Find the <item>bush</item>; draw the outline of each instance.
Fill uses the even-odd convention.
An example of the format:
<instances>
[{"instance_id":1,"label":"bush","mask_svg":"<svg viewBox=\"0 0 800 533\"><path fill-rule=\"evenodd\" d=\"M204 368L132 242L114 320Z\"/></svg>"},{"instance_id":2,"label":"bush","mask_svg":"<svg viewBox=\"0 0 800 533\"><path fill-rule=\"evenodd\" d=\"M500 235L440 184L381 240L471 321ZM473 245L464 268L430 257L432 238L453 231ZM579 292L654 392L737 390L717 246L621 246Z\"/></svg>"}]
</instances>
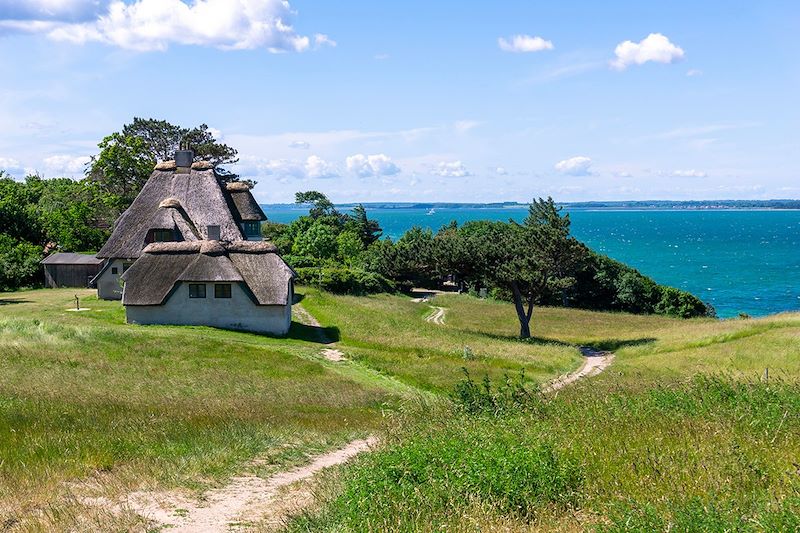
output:
<instances>
[{"instance_id":1,"label":"bush","mask_svg":"<svg viewBox=\"0 0 800 533\"><path fill-rule=\"evenodd\" d=\"M689 318L709 315L709 310L705 304L695 296L687 292L671 287L662 287L660 289L660 298L654 309L654 313L675 316L682 318Z\"/></svg>"},{"instance_id":2,"label":"bush","mask_svg":"<svg viewBox=\"0 0 800 533\"><path fill-rule=\"evenodd\" d=\"M378 274L350 268L332 266L334 267L303 267L295 269L298 275L296 282L302 285L311 285L330 292L340 294L362 295L386 292L392 292L396 289L391 282Z\"/></svg>"},{"instance_id":3,"label":"bush","mask_svg":"<svg viewBox=\"0 0 800 533\"><path fill-rule=\"evenodd\" d=\"M18 241L4 234L0 234L0 290L7 291L41 282L42 269L40 264L43 254L41 247L24 241Z\"/></svg>"}]
</instances>

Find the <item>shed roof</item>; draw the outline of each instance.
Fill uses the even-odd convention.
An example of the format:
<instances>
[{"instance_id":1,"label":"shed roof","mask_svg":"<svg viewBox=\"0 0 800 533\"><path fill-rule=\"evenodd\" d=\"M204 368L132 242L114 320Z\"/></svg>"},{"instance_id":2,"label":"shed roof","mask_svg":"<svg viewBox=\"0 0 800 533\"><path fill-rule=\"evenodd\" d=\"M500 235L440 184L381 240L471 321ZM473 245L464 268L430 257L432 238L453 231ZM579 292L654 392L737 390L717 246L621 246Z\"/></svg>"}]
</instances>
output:
<instances>
[{"instance_id":1,"label":"shed roof","mask_svg":"<svg viewBox=\"0 0 800 533\"><path fill-rule=\"evenodd\" d=\"M187 242L152 243L145 248L142 255L121 277L126 282L122 305L161 305L166 301L179 282L237 282L245 284L257 305L289 305L289 281L294 277L294 273L278 254L271 243L242 241L230 243L204 240Z\"/></svg>"},{"instance_id":2,"label":"shed roof","mask_svg":"<svg viewBox=\"0 0 800 533\"><path fill-rule=\"evenodd\" d=\"M93 255L74 253L61 252L52 254L41 261L42 264L55 265L98 265L104 261Z\"/></svg>"}]
</instances>

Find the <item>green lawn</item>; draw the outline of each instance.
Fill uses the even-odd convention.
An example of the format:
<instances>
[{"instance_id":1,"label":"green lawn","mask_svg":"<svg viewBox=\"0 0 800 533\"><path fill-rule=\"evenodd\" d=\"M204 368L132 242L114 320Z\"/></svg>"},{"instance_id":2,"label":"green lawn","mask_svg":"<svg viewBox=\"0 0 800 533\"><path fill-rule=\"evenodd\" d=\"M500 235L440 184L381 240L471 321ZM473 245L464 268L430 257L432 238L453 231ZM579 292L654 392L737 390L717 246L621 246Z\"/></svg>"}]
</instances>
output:
<instances>
[{"instance_id":1,"label":"green lawn","mask_svg":"<svg viewBox=\"0 0 800 533\"><path fill-rule=\"evenodd\" d=\"M448 308L447 323L437 338L453 339L486 336L494 341L545 350L579 344L615 350L616 360L606 373L564 389L554 398L534 398L502 412L466 412L458 405L412 405L387 424L385 449L361 458L324 482L320 507L290 523L291 531L720 531L800 531L800 352L800 314L787 314L756 320L679 320L671 318L544 308L535 311L533 328L536 344L530 347L512 339L518 325L511 305L459 296L437 296L431 304ZM368 329L342 336L356 346L401 320L412 320L405 302L392 296L363 300L324 295L318 307L362 318ZM380 334L384 344L407 343L402 335ZM532 352L532 363L545 352ZM398 363L400 377L407 373ZM365 353L368 364L377 364ZM483 377L476 367L474 378Z\"/></svg>"},{"instance_id":2,"label":"green lawn","mask_svg":"<svg viewBox=\"0 0 800 533\"><path fill-rule=\"evenodd\" d=\"M101 480L103 492L158 486L185 486L199 488L222 481L255 456L269 455L274 464L263 467L264 471L302 460L309 453L325 449L374 430L381 420L381 409L396 402L397 397L374 376L334 367L317 356L321 345L305 339L313 337L303 326L294 325L290 340L200 327L134 326L126 325L120 302L98 301L91 291L78 291L88 311L70 312L76 290L39 290L0 295L0 515L4 520L39 521L56 529L69 527L76 503L68 501L69 480Z\"/></svg>"},{"instance_id":3,"label":"green lawn","mask_svg":"<svg viewBox=\"0 0 800 533\"><path fill-rule=\"evenodd\" d=\"M124 530L144 527L136 515L101 513L73 496L117 496L133 490L175 488L201 490L247 469L263 476L368 432L384 435L384 447L325 477L317 510L290 523L294 531L527 530L747 531L795 531L800 507L797 462L800 451L800 314L788 314L757 320L689 320L549 308L535 310L532 341L518 341L516 316L510 304L454 295L437 296L431 304L447 308L444 326L424 322L432 308L403 296L347 297L302 288L302 305L320 321L350 361L335 364L320 357L319 330L295 323L287 339L200 327L128 326L120 303L99 301L88 291L78 291L88 311L72 312L74 290L40 290L0 294L0 522L24 530ZM486 374L494 385L525 370L526 389L579 366L578 345L615 350L616 360L606 372L546 398L533 395L519 405L497 412L468 412L450 399L466 368L478 383ZM267 459L248 467L255 456Z\"/></svg>"}]
</instances>

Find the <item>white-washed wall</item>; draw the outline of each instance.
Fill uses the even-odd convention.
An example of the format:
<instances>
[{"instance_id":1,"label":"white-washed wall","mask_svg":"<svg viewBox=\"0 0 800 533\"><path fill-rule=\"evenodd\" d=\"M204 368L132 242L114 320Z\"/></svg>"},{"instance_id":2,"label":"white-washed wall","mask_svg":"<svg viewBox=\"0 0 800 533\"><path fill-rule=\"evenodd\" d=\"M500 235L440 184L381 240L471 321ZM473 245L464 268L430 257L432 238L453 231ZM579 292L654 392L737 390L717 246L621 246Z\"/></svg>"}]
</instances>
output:
<instances>
[{"instance_id":1,"label":"white-washed wall","mask_svg":"<svg viewBox=\"0 0 800 533\"><path fill-rule=\"evenodd\" d=\"M97 281L98 298L108 300L120 300L122 297L122 285L120 279L123 272L123 263L131 261L120 259L113 259L111 264L102 274ZM112 272L115 267L118 273L114 274Z\"/></svg>"},{"instance_id":2,"label":"white-washed wall","mask_svg":"<svg viewBox=\"0 0 800 533\"><path fill-rule=\"evenodd\" d=\"M206 283L206 298L189 298L189 283L182 281L164 304L159 306L126 306L127 323L136 324L203 325L228 329L233 329L280 335L284 335L288 332L291 322L291 303L284 306L257 306L238 283L231 283L231 298L214 298L214 283Z\"/></svg>"}]
</instances>

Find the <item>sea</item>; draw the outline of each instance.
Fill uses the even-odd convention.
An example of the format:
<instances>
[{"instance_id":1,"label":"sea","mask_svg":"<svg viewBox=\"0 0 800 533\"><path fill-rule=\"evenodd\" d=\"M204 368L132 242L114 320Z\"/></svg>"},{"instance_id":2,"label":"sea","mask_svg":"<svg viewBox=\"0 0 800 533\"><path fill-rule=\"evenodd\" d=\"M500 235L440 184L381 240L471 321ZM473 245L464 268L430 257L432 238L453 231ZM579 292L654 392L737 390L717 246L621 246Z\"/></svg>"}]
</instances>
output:
<instances>
[{"instance_id":1,"label":"sea","mask_svg":"<svg viewBox=\"0 0 800 533\"><path fill-rule=\"evenodd\" d=\"M800 311L800 210L681 209L677 210L602 210L573 208L564 210L571 216L573 234L591 248L629 265L660 283L689 291L714 306L720 318L734 317L742 313L757 317L787 311ZM455 219L459 224L472 220L523 220L527 212L526 208L437 208L432 214L428 209L412 208L368 208L369 217L378 220L386 237L396 239L414 225L435 230ZM299 208L262 206L270 221L287 223L308 212Z\"/></svg>"}]
</instances>

